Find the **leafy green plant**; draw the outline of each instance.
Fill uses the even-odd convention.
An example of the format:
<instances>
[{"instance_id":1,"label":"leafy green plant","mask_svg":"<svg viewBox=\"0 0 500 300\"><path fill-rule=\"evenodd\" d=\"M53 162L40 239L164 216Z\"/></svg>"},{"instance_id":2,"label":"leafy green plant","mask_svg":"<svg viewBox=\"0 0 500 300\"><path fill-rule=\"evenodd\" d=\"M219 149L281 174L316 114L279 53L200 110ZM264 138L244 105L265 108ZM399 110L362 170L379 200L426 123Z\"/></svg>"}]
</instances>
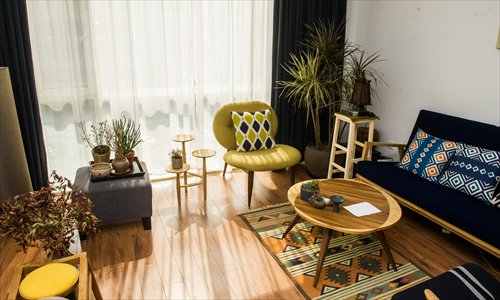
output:
<instances>
[{"instance_id":1,"label":"leafy green plant","mask_svg":"<svg viewBox=\"0 0 500 300\"><path fill-rule=\"evenodd\" d=\"M305 39L301 44L306 49L298 54L290 53L290 62L282 66L291 79L277 82L278 86L283 89L281 93L296 107L306 110L306 123L312 122L314 129L315 145L317 150L323 150L321 139L320 113L326 108L332 117L335 112L340 110L343 79L343 68L344 60L351 50L349 43L344 43L342 33L344 28L343 24L336 28L333 23L326 23L320 20L308 27L308 33ZM331 146L334 122L329 117L328 132L328 147Z\"/></svg>"},{"instance_id":2,"label":"leafy green plant","mask_svg":"<svg viewBox=\"0 0 500 300\"><path fill-rule=\"evenodd\" d=\"M125 133L124 122L120 119L113 119L112 122L112 130L113 134L108 137L109 138L108 142L110 147L115 153L115 158L118 159L122 159L124 158L125 140Z\"/></svg>"},{"instance_id":3,"label":"leafy green plant","mask_svg":"<svg viewBox=\"0 0 500 300\"><path fill-rule=\"evenodd\" d=\"M301 185L301 189L305 190L309 192L318 192L320 191L319 184L319 180L313 180L306 182Z\"/></svg>"},{"instance_id":4,"label":"leafy green plant","mask_svg":"<svg viewBox=\"0 0 500 300\"><path fill-rule=\"evenodd\" d=\"M84 234L96 233L98 218L92 213L93 205L88 196L72 184L70 180L58 175L54 170L51 175L51 180L48 187L43 187L38 191L30 192L15 196L8 200L0 202L0 236L11 236L24 252L30 246L41 247L46 253L49 258L54 254L60 256L70 255L69 248L74 239L73 233L75 229Z\"/></svg>"},{"instance_id":5,"label":"leafy green plant","mask_svg":"<svg viewBox=\"0 0 500 300\"><path fill-rule=\"evenodd\" d=\"M170 157L175 159L182 158L182 151L180 149L176 148L175 148L171 150L169 154Z\"/></svg>"},{"instance_id":6,"label":"leafy green plant","mask_svg":"<svg viewBox=\"0 0 500 300\"><path fill-rule=\"evenodd\" d=\"M350 100L351 100L353 91L356 81L365 80L374 84L370 85L370 92L376 97L374 86L376 86L380 83L387 85L383 78L383 74L373 67L376 64L384 61L378 52L370 54L368 54L358 46L351 51L347 57L344 68L344 84L342 90L342 98L346 103L351 104Z\"/></svg>"},{"instance_id":7,"label":"leafy green plant","mask_svg":"<svg viewBox=\"0 0 500 300\"><path fill-rule=\"evenodd\" d=\"M142 141L141 136L140 125L136 126L134 121L125 117L119 119L112 119L112 135L109 135L108 142L111 148L115 153L115 157L119 159L124 157L124 154L126 154L135 148Z\"/></svg>"},{"instance_id":8,"label":"leafy green plant","mask_svg":"<svg viewBox=\"0 0 500 300\"><path fill-rule=\"evenodd\" d=\"M82 140L93 150L98 154L105 154L111 150L108 143L109 137L112 134L111 129L107 121L99 122L98 125L92 124L90 125L90 129L88 130L85 122L82 121L78 124L82 132L83 136Z\"/></svg>"},{"instance_id":9,"label":"leafy green plant","mask_svg":"<svg viewBox=\"0 0 500 300\"><path fill-rule=\"evenodd\" d=\"M136 125L134 121L130 119L124 118L123 117L124 127L124 137L125 135L124 144L124 152L125 154L133 150L139 143L143 141L141 138L141 134L140 125Z\"/></svg>"}]
</instances>

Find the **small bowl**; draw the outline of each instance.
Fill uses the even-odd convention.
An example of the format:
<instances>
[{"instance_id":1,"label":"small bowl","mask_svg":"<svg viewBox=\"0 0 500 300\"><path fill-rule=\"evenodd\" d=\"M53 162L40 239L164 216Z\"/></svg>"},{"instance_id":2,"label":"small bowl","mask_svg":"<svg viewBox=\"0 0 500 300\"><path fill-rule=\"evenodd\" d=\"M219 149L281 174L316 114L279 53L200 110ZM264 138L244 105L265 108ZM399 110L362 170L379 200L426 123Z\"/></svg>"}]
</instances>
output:
<instances>
[{"instance_id":1,"label":"small bowl","mask_svg":"<svg viewBox=\"0 0 500 300\"><path fill-rule=\"evenodd\" d=\"M95 177L104 177L108 176L111 172L112 168L110 163L101 162L99 163L95 163L90 166L90 170L91 174Z\"/></svg>"}]
</instances>

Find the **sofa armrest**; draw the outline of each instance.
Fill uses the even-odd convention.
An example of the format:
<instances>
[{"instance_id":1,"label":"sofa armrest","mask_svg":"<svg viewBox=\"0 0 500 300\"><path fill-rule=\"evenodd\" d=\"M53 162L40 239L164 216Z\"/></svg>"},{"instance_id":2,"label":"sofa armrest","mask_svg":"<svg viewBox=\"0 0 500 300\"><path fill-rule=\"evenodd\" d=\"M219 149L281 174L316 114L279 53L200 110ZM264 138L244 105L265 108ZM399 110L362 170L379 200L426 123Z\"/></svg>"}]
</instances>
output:
<instances>
[{"instance_id":1,"label":"sofa armrest","mask_svg":"<svg viewBox=\"0 0 500 300\"><path fill-rule=\"evenodd\" d=\"M371 159L372 154L372 150L374 146L381 147L397 147L398 149L400 159L403 155L406 145L406 144L395 143L385 142L365 142L363 149L362 155L361 159L364 160Z\"/></svg>"}]
</instances>

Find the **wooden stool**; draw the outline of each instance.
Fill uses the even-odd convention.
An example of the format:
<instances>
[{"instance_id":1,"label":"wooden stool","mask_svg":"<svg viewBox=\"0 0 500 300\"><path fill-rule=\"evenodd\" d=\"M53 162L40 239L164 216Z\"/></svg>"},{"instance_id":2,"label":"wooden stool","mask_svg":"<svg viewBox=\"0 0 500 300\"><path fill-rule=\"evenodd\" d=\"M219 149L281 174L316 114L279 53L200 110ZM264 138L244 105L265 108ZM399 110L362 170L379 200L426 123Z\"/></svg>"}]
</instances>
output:
<instances>
[{"instance_id":1,"label":"wooden stool","mask_svg":"<svg viewBox=\"0 0 500 300\"><path fill-rule=\"evenodd\" d=\"M361 117L347 116L339 113L335 113L335 123L331 153L327 178L332 178L332 174L335 173L344 172L344 178L348 179L352 177L353 164L362 158L355 158L356 145L364 148L364 143L357 140L357 132L359 124L368 124L369 128L367 141L371 142L373 141L374 127L374 122L377 117ZM348 133L348 141L347 148L339 144L339 136L340 122L342 121L349 124ZM345 166L341 166L335 162L335 156L338 154L346 154Z\"/></svg>"},{"instance_id":2,"label":"wooden stool","mask_svg":"<svg viewBox=\"0 0 500 300\"><path fill-rule=\"evenodd\" d=\"M36 286L41 283L45 289L51 283L51 278L64 277L68 276L70 280L51 291L60 290L59 296L74 289L76 293L77 299L91 299L92 293L96 300L103 300L91 267L87 259L87 254L84 252L64 258L53 260L46 264L41 263L27 264L16 266L16 271L8 295L8 299L25 299L20 297L32 298L47 297L47 295L40 294L41 290ZM68 284L75 279L74 284ZM34 276L29 276L32 272ZM45 280L46 283L40 282ZM62 269L62 275L60 272Z\"/></svg>"},{"instance_id":3,"label":"wooden stool","mask_svg":"<svg viewBox=\"0 0 500 300\"><path fill-rule=\"evenodd\" d=\"M185 143L194 140L194 136L190 134L178 134L180 135L176 135L172 136L171 140L173 141L182 143L182 156L183 164L185 164L187 163L186 158L186 154ZM184 173L184 182L185 190L187 193L187 169Z\"/></svg>"},{"instance_id":4,"label":"wooden stool","mask_svg":"<svg viewBox=\"0 0 500 300\"><path fill-rule=\"evenodd\" d=\"M216 151L215 150L207 149L200 149L192 152L192 155L198 158L202 158L203 162L202 169L202 177L201 175L203 185L204 201L206 201L207 195L207 181L206 162L206 158L212 157L212 156L216 155ZM198 174L192 173L188 173L195 176L199 176Z\"/></svg>"},{"instance_id":5,"label":"wooden stool","mask_svg":"<svg viewBox=\"0 0 500 300\"><path fill-rule=\"evenodd\" d=\"M166 166L165 170L170 173L175 173L176 175L176 189L178 201L178 204L180 207L181 201L180 189L183 187L186 188L186 192L188 187L187 180L187 172L190 168L190 166L189 165L184 163L181 169L175 169L170 165ZM180 173L184 173L185 178L184 176L185 184L181 186L180 179Z\"/></svg>"}]
</instances>

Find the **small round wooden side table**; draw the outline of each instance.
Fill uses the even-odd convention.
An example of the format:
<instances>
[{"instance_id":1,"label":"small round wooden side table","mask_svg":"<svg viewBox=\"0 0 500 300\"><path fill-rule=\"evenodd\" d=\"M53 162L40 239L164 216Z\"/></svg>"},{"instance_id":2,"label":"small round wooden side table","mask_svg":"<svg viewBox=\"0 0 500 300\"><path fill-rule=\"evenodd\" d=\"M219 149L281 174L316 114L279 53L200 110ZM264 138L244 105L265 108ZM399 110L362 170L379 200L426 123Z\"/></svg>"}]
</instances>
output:
<instances>
[{"instance_id":1,"label":"small round wooden side table","mask_svg":"<svg viewBox=\"0 0 500 300\"><path fill-rule=\"evenodd\" d=\"M179 134L171 137L171 140L175 142L180 142L182 145L182 156L183 164L185 164L187 163L186 158L186 152L185 143L194 140L194 136L190 134ZM184 180L185 190L187 193L187 174L185 170L184 172Z\"/></svg>"},{"instance_id":2,"label":"small round wooden side table","mask_svg":"<svg viewBox=\"0 0 500 300\"><path fill-rule=\"evenodd\" d=\"M184 163L181 169L175 169L170 165L169 165L165 167L165 171L176 174L176 188L178 203L179 206L181 202L181 196L180 191L181 187L185 187L187 190L187 178L185 178L186 182L185 184L181 186L180 179L180 174L183 173L186 177L186 172L190 169L189 165Z\"/></svg>"},{"instance_id":3,"label":"small round wooden side table","mask_svg":"<svg viewBox=\"0 0 500 300\"><path fill-rule=\"evenodd\" d=\"M203 162L202 167L202 179L203 187L204 201L206 201L207 195L207 181L206 162L206 158L213 157L216 153L216 151L211 149L200 149L192 152L192 155L198 158L202 158ZM192 175L199 176L198 174L189 173Z\"/></svg>"}]
</instances>

